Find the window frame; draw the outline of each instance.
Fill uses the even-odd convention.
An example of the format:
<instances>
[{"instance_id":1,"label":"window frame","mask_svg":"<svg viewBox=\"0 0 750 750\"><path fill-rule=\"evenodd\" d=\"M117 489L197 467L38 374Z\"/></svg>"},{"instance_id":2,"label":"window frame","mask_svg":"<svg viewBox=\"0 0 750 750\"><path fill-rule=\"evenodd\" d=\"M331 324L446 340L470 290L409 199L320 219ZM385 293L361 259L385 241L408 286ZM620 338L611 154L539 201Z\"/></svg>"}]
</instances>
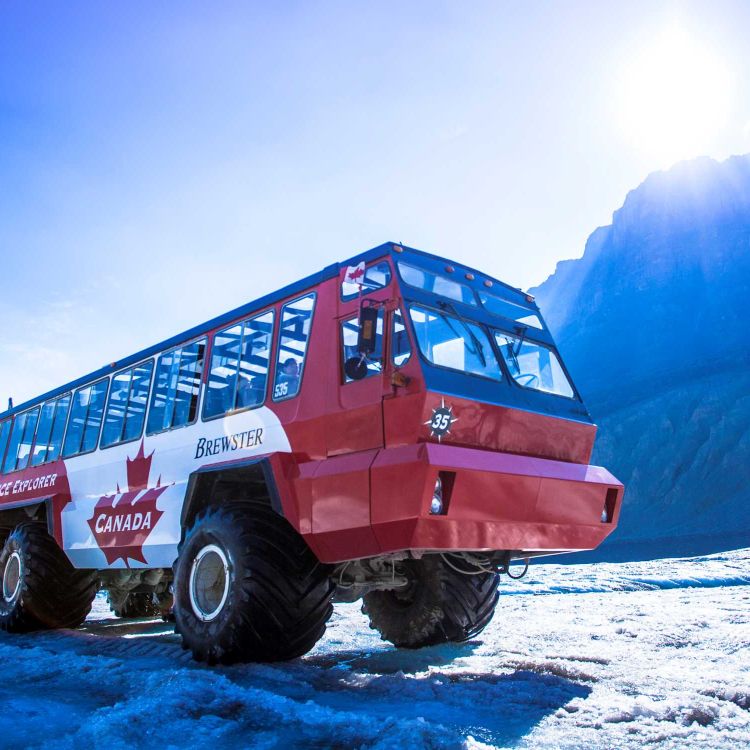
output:
<instances>
[{"instance_id":1,"label":"window frame","mask_svg":"<svg viewBox=\"0 0 750 750\"><path fill-rule=\"evenodd\" d=\"M541 342L527 336L521 337L516 333L512 333L493 326L489 326L492 345L496 348L504 370L508 372L508 381L522 389L547 396L552 396L572 401L581 401L580 397L567 369L564 364L557 348ZM518 382L512 373L499 344L494 336L496 332L502 335L509 336L524 343L528 342L534 345L545 349L555 357L565 378L572 392L570 396L553 391L537 388Z\"/></svg>"},{"instance_id":2,"label":"window frame","mask_svg":"<svg viewBox=\"0 0 750 750\"><path fill-rule=\"evenodd\" d=\"M232 416L265 406L268 399L270 379L272 368L276 328L277 314L276 306L272 306L233 322L212 333L210 337L210 351L206 351L206 358L213 360L215 340L217 335L238 325L243 326L243 338L244 336L244 325L249 321L267 314L272 313L272 325L270 336L268 366L263 400L258 404L225 411L219 414L211 416L205 416L205 407L210 389L211 363L206 370L204 360L204 371L202 379L203 403L199 403L200 418L202 422L208 422ZM238 356L237 375L239 375L239 364L243 359ZM203 383L204 377L207 381Z\"/></svg>"},{"instance_id":3,"label":"window frame","mask_svg":"<svg viewBox=\"0 0 750 750\"><path fill-rule=\"evenodd\" d=\"M407 260L396 260L395 264L400 282L409 289L413 289L423 294L429 295L435 298L448 300L453 304L459 304L463 305L468 309L477 310L484 310L476 291L473 287L457 279L445 274L411 262ZM402 272L402 266L445 280L467 290L470 294L471 298L474 302L468 302L462 299L457 299L424 287L413 284L406 280Z\"/></svg>"},{"instance_id":4,"label":"window frame","mask_svg":"<svg viewBox=\"0 0 750 750\"><path fill-rule=\"evenodd\" d=\"M388 257L380 259L365 265L365 270L363 280L369 270L383 264L389 267L390 277L386 285L364 289L360 292L345 295L343 291L344 280L339 283L339 296L341 302L348 302L388 288L392 285L395 277L393 266Z\"/></svg>"},{"instance_id":5,"label":"window frame","mask_svg":"<svg viewBox=\"0 0 750 750\"><path fill-rule=\"evenodd\" d=\"M412 338L412 334L406 322L406 315L403 313L406 306L405 300L401 300L399 306L390 311L390 323L388 333L388 355L387 359L390 365L394 370L398 370L404 367L410 363L415 352L419 347L414 345ZM409 353L406 359L400 364L396 364L394 355L395 343L395 335L396 317L400 315L401 319L401 325L403 326L407 341L409 345Z\"/></svg>"},{"instance_id":6,"label":"window frame","mask_svg":"<svg viewBox=\"0 0 750 750\"><path fill-rule=\"evenodd\" d=\"M500 318L515 326L519 326L536 331L547 331L539 311L516 302L507 299L499 295L487 290L478 290L476 293L480 303L480 308L492 316ZM536 319L538 325L522 322L522 319L517 319L492 310L482 297L492 298L497 300L501 303L528 313L527 317L532 317Z\"/></svg>"},{"instance_id":7,"label":"window frame","mask_svg":"<svg viewBox=\"0 0 750 750\"><path fill-rule=\"evenodd\" d=\"M47 443L47 448L44 461L34 465L32 456L32 467L43 466L54 461L61 460L63 448L67 431L68 419L72 408L73 396L73 391L66 391L66 392L51 399L48 399L40 404L42 411L47 404L52 403L55 405L49 437ZM50 446L50 441L54 432L56 422L57 404L67 397L70 399L65 417L58 456L54 459L47 458ZM38 424L33 448L36 448L36 442L38 438L39 422ZM40 410L40 421L42 412Z\"/></svg>"},{"instance_id":8,"label":"window frame","mask_svg":"<svg viewBox=\"0 0 750 750\"><path fill-rule=\"evenodd\" d=\"M204 380L206 373L205 367L209 352L209 339L211 338L207 333L196 338L163 351L154 356L155 366L152 375L152 380L148 406L144 427L146 437L163 434L196 424L202 412L204 394L206 390ZM198 395L195 416L192 420L183 424L155 431L148 431L147 428L155 394L155 384L157 372L161 358L176 351L193 345L202 341L205 343L203 364L198 383Z\"/></svg>"},{"instance_id":9,"label":"window frame","mask_svg":"<svg viewBox=\"0 0 750 750\"><path fill-rule=\"evenodd\" d=\"M36 440L36 433L41 413L42 404L37 404L19 413L12 416L11 422L11 426L4 452L4 454L0 468L3 474L8 475L25 470L30 467L31 460ZM26 465L22 467L18 468L18 452L23 441L23 438L27 428L26 422L24 422L23 432L21 436L21 440L16 448L16 456L13 469L5 470L5 462L8 456L7 451L11 444L11 439L16 422L19 417L26 416L35 410L39 410L30 444L28 458Z\"/></svg>"},{"instance_id":10,"label":"window frame","mask_svg":"<svg viewBox=\"0 0 750 750\"><path fill-rule=\"evenodd\" d=\"M349 322L355 319L359 319L359 311L353 314L350 314L337 319L339 331L339 362L340 366L339 370L341 378L339 385L343 387L354 383L368 381L373 377L378 375L383 376L386 371L386 364L390 361L386 351L387 335L387 322L388 316L384 306L378 306L379 322L382 322L381 345L381 370L373 372L358 380L351 379L347 380L345 369L344 348L345 350L344 337L344 325Z\"/></svg>"},{"instance_id":11,"label":"window frame","mask_svg":"<svg viewBox=\"0 0 750 750\"><path fill-rule=\"evenodd\" d=\"M11 435L14 416L7 417L7 419L0 421L0 434L1 436L3 427L7 424L8 428L7 436L5 440L4 444L0 444L0 475L5 473L3 469L4 461Z\"/></svg>"},{"instance_id":12,"label":"window frame","mask_svg":"<svg viewBox=\"0 0 750 750\"><path fill-rule=\"evenodd\" d=\"M104 406L102 410L102 416L98 431L97 438L93 448L85 451L80 451L66 456L64 453L65 443L67 439L73 410L73 399L71 402L71 407L69 411L60 455L60 460L69 460L79 456L91 454L99 448L99 443L104 423L104 417L109 397L110 382L111 376L107 375L92 382L81 386L73 391L72 399L81 391L87 388L93 388L103 382L106 382L106 387L104 395ZM84 420L83 431L81 437L81 443L83 443L90 409L90 402Z\"/></svg>"},{"instance_id":13,"label":"window frame","mask_svg":"<svg viewBox=\"0 0 750 750\"><path fill-rule=\"evenodd\" d=\"M479 327L485 335L490 346L490 350L495 358L500 375L499 379L465 370L453 368L435 363L428 359L422 350L418 337L414 328L414 322L411 316L411 310L413 305L440 315L444 315L457 320L460 324L460 320L448 311L436 309L419 301L405 300L404 304L408 312L408 319L414 339L415 348L418 356L426 365L451 373L479 378L483 381L499 384L507 382L508 376L502 358L496 350L492 336L486 326L473 319L467 319L467 323Z\"/></svg>"},{"instance_id":14,"label":"window frame","mask_svg":"<svg viewBox=\"0 0 750 750\"><path fill-rule=\"evenodd\" d=\"M105 450L134 442L143 437L150 403L151 389L153 381L155 366L154 356L152 356L108 376L111 380L106 397L104 409L102 415L102 422L99 433L97 443L97 447L101 450ZM111 385L117 376L129 371L134 371L149 361L152 365L149 378L145 409L143 415L143 422L138 435L132 438L111 443L105 446L101 444L104 436L104 428L109 407L112 390ZM132 374L128 390L128 399L125 405L125 410L122 423L122 429L124 430L127 420L127 410L130 403L130 395L132 391Z\"/></svg>"},{"instance_id":15,"label":"window frame","mask_svg":"<svg viewBox=\"0 0 750 750\"><path fill-rule=\"evenodd\" d=\"M298 397L301 393L303 385L303 378L307 368L308 352L313 332L314 318L317 307L317 302L318 294L316 290L310 290L284 303L279 305L278 323L274 343L276 349L276 353L273 374L273 386L271 390L271 400L275 403L280 403ZM276 398L274 394L277 376L281 358L281 340L282 334L283 312L286 307L307 297L312 297L312 306L310 312L310 327L302 359L302 368L299 374L299 384L297 390L294 394L281 396Z\"/></svg>"}]
</instances>

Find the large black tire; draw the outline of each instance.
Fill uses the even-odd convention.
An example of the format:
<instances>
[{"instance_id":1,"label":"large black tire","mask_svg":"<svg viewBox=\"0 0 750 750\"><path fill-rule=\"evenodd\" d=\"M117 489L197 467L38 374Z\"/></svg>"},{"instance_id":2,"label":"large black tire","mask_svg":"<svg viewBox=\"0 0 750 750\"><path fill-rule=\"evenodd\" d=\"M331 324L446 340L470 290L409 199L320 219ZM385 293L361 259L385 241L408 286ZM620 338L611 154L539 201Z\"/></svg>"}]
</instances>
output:
<instances>
[{"instance_id":1,"label":"large black tire","mask_svg":"<svg viewBox=\"0 0 750 750\"><path fill-rule=\"evenodd\" d=\"M154 600L154 593L131 593L120 603L112 600L108 594L108 602L110 609L116 617L124 619L131 619L157 617L162 617L162 610Z\"/></svg>"},{"instance_id":2,"label":"large black tire","mask_svg":"<svg viewBox=\"0 0 750 750\"><path fill-rule=\"evenodd\" d=\"M75 569L43 525L31 521L17 525L8 537L0 554L0 628L8 632L26 632L43 629L73 628L83 623L90 611L98 586L96 574L92 571Z\"/></svg>"},{"instance_id":3,"label":"large black tire","mask_svg":"<svg viewBox=\"0 0 750 750\"><path fill-rule=\"evenodd\" d=\"M263 503L233 503L209 509L199 515L180 546L174 580L176 631L182 635L183 648L191 650L195 659L209 664L292 659L308 652L322 636L332 612L333 585L328 567L320 564L303 539L288 522Z\"/></svg>"},{"instance_id":4,"label":"large black tire","mask_svg":"<svg viewBox=\"0 0 750 750\"><path fill-rule=\"evenodd\" d=\"M362 611L369 617L370 627L379 631L382 639L404 648L416 648L448 642L463 642L479 634L491 620L499 598L498 587L499 575L495 573L476 575L461 574L446 564L442 557L435 555L416 560L408 560L403 563L405 572L411 583L403 590L374 591L364 596Z\"/></svg>"}]
</instances>

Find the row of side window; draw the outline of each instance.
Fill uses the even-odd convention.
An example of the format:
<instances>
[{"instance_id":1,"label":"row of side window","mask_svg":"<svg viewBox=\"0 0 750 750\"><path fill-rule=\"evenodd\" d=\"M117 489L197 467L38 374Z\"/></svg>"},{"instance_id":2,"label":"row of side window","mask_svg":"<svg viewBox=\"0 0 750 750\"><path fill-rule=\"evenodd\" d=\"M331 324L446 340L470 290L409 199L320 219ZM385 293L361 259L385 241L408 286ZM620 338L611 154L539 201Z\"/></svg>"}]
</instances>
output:
<instances>
[{"instance_id":1,"label":"row of side window","mask_svg":"<svg viewBox=\"0 0 750 750\"><path fill-rule=\"evenodd\" d=\"M46 402L0 424L0 456L2 473L7 473L92 451L98 446L105 448L140 438L145 424L147 436L193 424L197 417L207 340L204 338L159 355L154 375L154 360L150 359L113 376L111 387L107 378ZM203 420L216 418L261 406L265 402L274 324L274 310L269 310L215 333L203 412ZM274 384L272 395L274 402L292 398L298 394L304 369L316 298L314 292L283 305L281 313Z\"/></svg>"}]
</instances>

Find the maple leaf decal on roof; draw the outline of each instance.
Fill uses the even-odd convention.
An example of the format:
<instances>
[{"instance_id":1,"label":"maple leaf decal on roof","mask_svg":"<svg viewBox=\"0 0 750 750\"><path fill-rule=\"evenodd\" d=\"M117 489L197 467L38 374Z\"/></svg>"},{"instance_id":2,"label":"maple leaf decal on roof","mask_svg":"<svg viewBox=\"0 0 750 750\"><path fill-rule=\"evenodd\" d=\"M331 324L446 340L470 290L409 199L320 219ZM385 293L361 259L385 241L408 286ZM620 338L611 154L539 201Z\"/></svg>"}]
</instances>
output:
<instances>
[{"instance_id":1,"label":"maple leaf decal on roof","mask_svg":"<svg viewBox=\"0 0 750 750\"><path fill-rule=\"evenodd\" d=\"M360 284L365 274L365 263L361 262L356 266L348 266L345 273L344 281L347 283Z\"/></svg>"},{"instance_id":2,"label":"maple leaf decal on roof","mask_svg":"<svg viewBox=\"0 0 750 750\"><path fill-rule=\"evenodd\" d=\"M154 487L148 488L153 452L146 457L144 451L143 439L135 457L126 459L126 469L128 485L123 491L118 485L116 494L102 496L95 506L92 518L87 521L97 544L104 554L108 565L113 565L117 560L122 559L126 567L130 567L130 560L147 564L143 551L143 546L163 514L157 507L157 500L170 485L161 485L161 478L157 479Z\"/></svg>"}]
</instances>

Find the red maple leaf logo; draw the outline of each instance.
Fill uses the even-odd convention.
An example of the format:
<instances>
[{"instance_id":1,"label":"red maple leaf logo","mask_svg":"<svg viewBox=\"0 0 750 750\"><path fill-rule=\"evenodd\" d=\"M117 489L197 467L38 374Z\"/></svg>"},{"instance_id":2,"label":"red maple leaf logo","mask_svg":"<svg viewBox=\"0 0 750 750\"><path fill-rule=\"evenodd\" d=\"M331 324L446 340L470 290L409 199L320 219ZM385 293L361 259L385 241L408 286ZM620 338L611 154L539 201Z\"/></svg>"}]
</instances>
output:
<instances>
[{"instance_id":1,"label":"red maple leaf logo","mask_svg":"<svg viewBox=\"0 0 750 750\"><path fill-rule=\"evenodd\" d=\"M153 453L144 456L144 444L143 439L135 458L126 460L128 486L123 492L118 485L116 494L101 497L95 506L92 518L87 521L98 545L104 554L109 566L121 558L129 568L129 559L147 564L143 552L143 546L157 523L164 513L156 508L157 499L170 485L162 486L159 477L154 488L148 488L148 484Z\"/></svg>"},{"instance_id":2,"label":"red maple leaf logo","mask_svg":"<svg viewBox=\"0 0 750 750\"><path fill-rule=\"evenodd\" d=\"M366 264L362 263L357 266L351 266L347 268L344 281L348 283L352 283L356 284L361 283L360 280L365 274L365 265Z\"/></svg>"}]
</instances>

